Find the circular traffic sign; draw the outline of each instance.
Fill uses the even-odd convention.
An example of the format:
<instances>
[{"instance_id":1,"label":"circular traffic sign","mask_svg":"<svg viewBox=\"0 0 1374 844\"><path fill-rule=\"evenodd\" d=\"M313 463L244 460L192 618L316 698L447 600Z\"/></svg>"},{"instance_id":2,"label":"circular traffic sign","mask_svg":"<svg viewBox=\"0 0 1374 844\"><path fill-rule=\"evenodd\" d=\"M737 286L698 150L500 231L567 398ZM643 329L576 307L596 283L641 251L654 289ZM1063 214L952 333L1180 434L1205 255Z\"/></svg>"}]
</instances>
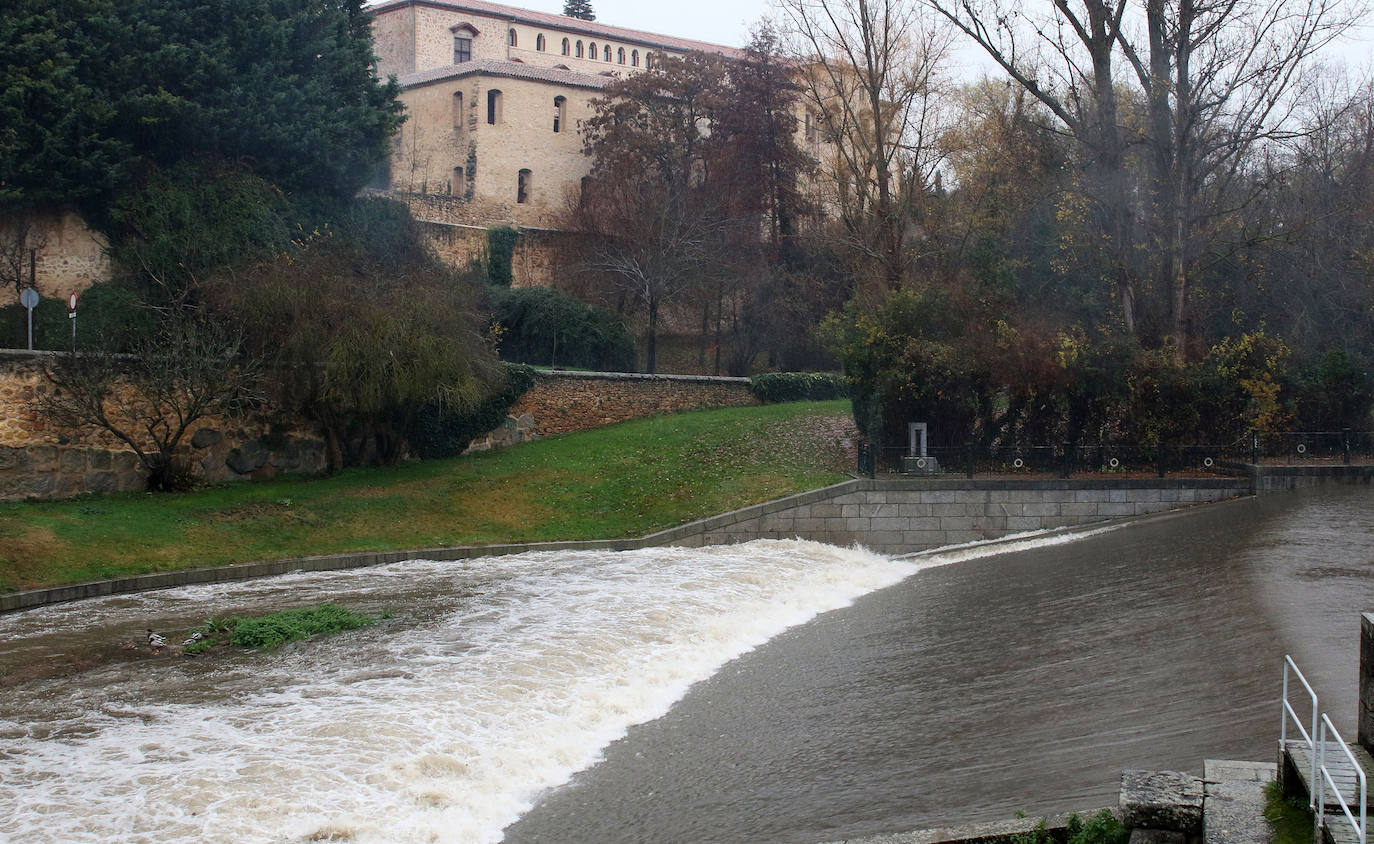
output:
<instances>
[{"instance_id":1,"label":"circular traffic sign","mask_svg":"<svg viewBox=\"0 0 1374 844\"><path fill-rule=\"evenodd\" d=\"M39 295L34 288L28 287L23 290L20 295L21 303L25 308L30 309L35 308L39 301Z\"/></svg>"},{"instance_id":2,"label":"circular traffic sign","mask_svg":"<svg viewBox=\"0 0 1374 844\"><path fill-rule=\"evenodd\" d=\"M71 293L69 299L69 310L74 311L77 309L77 304L78 298L76 293Z\"/></svg>"}]
</instances>

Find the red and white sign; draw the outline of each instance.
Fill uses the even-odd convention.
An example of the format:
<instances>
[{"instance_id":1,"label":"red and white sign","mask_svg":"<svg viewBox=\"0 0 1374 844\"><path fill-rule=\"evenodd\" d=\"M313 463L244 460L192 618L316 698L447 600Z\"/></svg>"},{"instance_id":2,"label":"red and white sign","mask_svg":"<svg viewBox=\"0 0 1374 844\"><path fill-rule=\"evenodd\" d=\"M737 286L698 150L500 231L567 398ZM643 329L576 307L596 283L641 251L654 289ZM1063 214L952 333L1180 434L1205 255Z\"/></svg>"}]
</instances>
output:
<instances>
[{"instance_id":1,"label":"red and white sign","mask_svg":"<svg viewBox=\"0 0 1374 844\"><path fill-rule=\"evenodd\" d=\"M71 293L69 299L69 310L74 312L77 308L77 304L78 298L76 293Z\"/></svg>"}]
</instances>

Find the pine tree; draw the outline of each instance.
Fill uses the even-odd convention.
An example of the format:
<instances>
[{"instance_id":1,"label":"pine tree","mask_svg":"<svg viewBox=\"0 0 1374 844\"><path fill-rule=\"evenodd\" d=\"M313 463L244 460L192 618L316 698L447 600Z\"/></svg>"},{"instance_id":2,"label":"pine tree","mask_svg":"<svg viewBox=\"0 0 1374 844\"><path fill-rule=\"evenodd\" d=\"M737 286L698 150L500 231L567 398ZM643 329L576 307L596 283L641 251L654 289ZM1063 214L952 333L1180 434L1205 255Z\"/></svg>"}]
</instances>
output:
<instances>
[{"instance_id":1,"label":"pine tree","mask_svg":"<svg viewBox=\"0 0 1374 844\"><path fill-rule=\"evenodd\" d=\"M595 21L595 15L590 0L565 0L563 15L587 21Z\"/></svg>"}]
</instances>

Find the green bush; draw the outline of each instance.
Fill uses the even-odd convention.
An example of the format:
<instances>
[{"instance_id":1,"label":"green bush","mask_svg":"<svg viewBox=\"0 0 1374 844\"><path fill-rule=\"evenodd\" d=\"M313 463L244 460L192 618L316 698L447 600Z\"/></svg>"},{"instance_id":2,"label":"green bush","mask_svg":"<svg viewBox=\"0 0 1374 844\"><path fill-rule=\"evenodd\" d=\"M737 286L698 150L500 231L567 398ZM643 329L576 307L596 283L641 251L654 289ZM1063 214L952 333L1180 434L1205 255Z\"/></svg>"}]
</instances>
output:
<instances>
[{"instance_id":1,"label":"green bush","mask_svg":"<svg viewBox=\"0 0 1374 844\"><path fill-rule=\"evenodd\" d=\"M335 604L325 604L318 607L285 611L262 617L238 619L233 628L231 644L238 648L272 649L288 642L320 634L358 629L370 625L375 620L370 617L356 614Z\"/></svg>"},{"instance_id":2,"label":"green bush","mask_svg":"<svg viewBox=\"0 0 1374 844\"><path fill-rule=\"evenodd\" d=\"M468 411L457 411L435 402L429 403L418 412L408 432L407 439L413 451L423 459L436 459L455 456L461 453L473 439L494 430L504 421L509 410L516 400L533 386L535 378L533 370L526 365L506 364L506 386Z\"/></svg>"},{"instance_id":3,"label":"green bush","mask_svg":"<svg viewBox=\"0 0 1374 844\"><path fill-rule=\"evenodd\" d=\"M776 403L798 401L823 401L849 397L849 384L843 376L825 373L767 373L751 379L750 392L763 403Z\"/></svg>"},{"instance_id":4,"label":"green bush","mask_svg":"<svg viewBox=\"0 0 1374 844\"><path fill-rule=\"evenodd\" d=\"M504 360L538 365L571 367L607 371L629 371L635 367L635 345L620 319L604 308L588 304L555 289L539 287L524 287L509 290L499 289L491 291L493 317L500 327L500 353Z\"/></svg>"}]
</instances>

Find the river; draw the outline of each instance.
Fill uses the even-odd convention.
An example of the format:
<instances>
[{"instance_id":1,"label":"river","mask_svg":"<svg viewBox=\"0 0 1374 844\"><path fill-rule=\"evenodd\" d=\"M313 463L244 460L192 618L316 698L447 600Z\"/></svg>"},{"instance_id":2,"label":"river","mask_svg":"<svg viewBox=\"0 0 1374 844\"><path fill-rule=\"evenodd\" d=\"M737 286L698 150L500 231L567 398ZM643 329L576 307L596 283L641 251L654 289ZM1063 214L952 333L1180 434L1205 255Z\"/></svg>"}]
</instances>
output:
<instances>
[{"instance_id":1,"label":"river","mask_svg":"<svg viewBox=\"0 0 1374 844\"><path fill-rule=\"evenodd\" d=\"M447 563L423 562L178 589L56 606L0 617L0 674L79 663L87 653L110 656L82 672L43 671L0 688L0 835L24 842L277 842L329 840L368 842L819 841L951 822L1110 805L1123 766L1200 771L1202 758L1272 759L1282 654L1294 653L1340 727L1353 726L1358 611L1371 608L1374 544L1369 488L1332 488L1221 505L1075 540L1028 538L1012 549L964 549L900 560L806 542L759 542L725 548L534 554ZM177 636L211 615L249 614L326 601L384 617L369 630L288 646L280 652L205 659L150 658L141 642L146 627Z\"/></svg>"}]
</instances>

